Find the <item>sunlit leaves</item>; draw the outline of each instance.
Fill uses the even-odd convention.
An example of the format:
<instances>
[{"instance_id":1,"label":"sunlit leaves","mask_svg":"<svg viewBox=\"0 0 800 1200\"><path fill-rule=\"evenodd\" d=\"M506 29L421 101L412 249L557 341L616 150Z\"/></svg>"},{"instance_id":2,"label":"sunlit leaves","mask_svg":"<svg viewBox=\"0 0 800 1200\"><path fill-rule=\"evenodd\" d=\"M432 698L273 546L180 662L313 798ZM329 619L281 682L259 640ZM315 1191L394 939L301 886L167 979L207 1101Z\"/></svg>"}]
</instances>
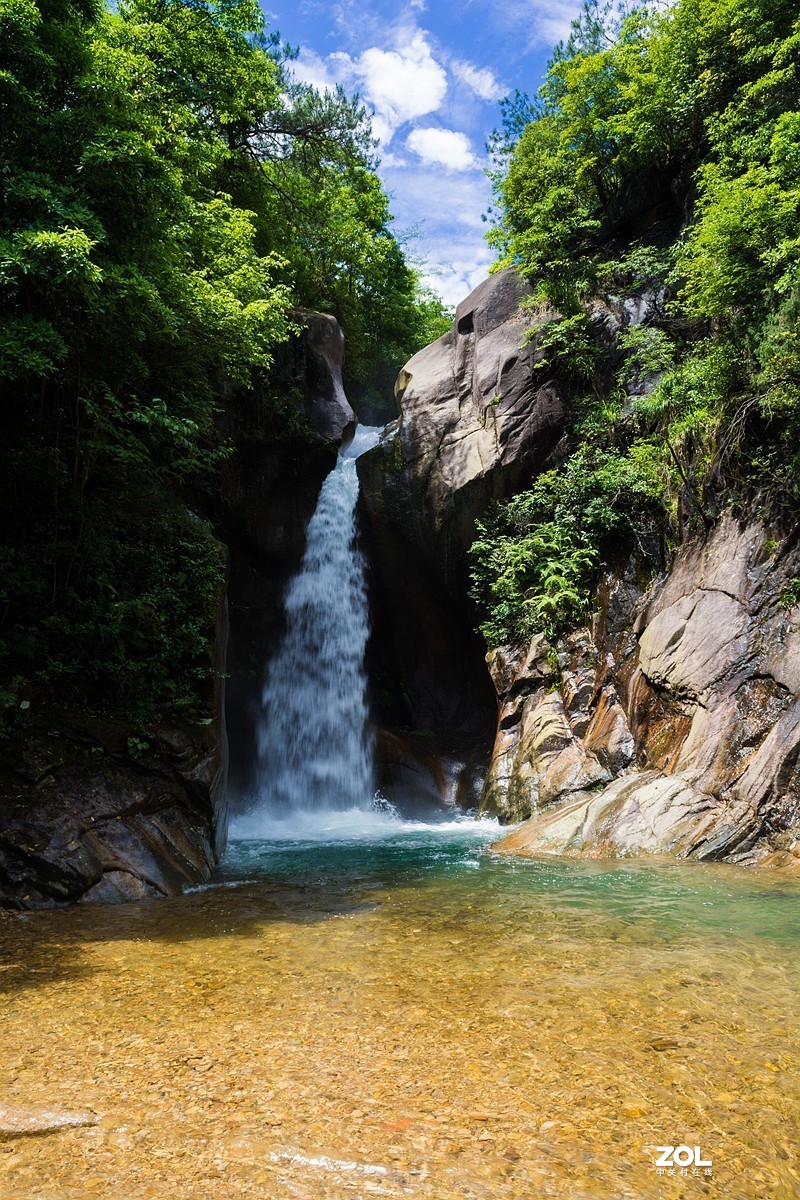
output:
<instances>
[{"instance_id":1,"label":"sunlit leaves","mask_svg":"<svg viewBox=\"0 0 800 1200\"><path fill-rule=\"evenodd\" d=\"M489 644L525 640L539 632L554 637L578 623L589 611L591 588L599 564L615 546L617 553L631 547L636 531L656 524L662 510L663 480L657 451L648 442L640 442L631 454L583 445L564 464L541 475L529 490L498 506L478 527L478 536L471 550L473 597L484 615L481 631Z\"/></svg>"},{"instance_id":2,"label":"sunlit leaves","mask_svg":"<svg viewBox=\"0 0 800 1200\"><path fill-rule=\"evenodd\" d=\"M475 589L489 640L562 630L585 611L593 567L577 553L586 546L607 563L617 533L639 538L652 528L669 537L708 527L726 504L798 508L800 497L800 25L795 7L758 0L681 0L669 5L644 5L617 22L610 6L591 0L567 45L559 48L537 102L509 104L494 181L504 220L492 232L493 243L534 282L536 296L564 314L540 335L544 369L592 394L576 405L562 463L484 524L473 552ZM598 307L616 328L611 347L591 321ZM661 177L661 192L648 197L647 183ZM658 203L672 214L659 217Z\"/></svg>"},{"instance_id":3,"label":"sunlit leaves","mask_svg":"<svg viewBox=\"0 0 800 1200\"><path fill-rule=\"evenodd\" d=\"M371 128L363 107L340 90L324 96L288 77L289 50L268 34L256 0L123 0L113 10L94 0L0 0L0 147L3 199L0 217L0 382L6 402L0 464L0 563L3 567L0 654L14 660L15 677L62 685L138 720L202 711L214 671L209 650L223 565L206 523L185 509L211 487L228 449L219 431L221 407L231 398L255 393L266 407L275 348L290 334L294 307L328 308L346 324L350 375L387 384L406 356L441 330L442 308L426 294L392 231L388 202L373 168ZM274 437L301 437L301 417L275 404Z\"/></svg>"}]
</instances>

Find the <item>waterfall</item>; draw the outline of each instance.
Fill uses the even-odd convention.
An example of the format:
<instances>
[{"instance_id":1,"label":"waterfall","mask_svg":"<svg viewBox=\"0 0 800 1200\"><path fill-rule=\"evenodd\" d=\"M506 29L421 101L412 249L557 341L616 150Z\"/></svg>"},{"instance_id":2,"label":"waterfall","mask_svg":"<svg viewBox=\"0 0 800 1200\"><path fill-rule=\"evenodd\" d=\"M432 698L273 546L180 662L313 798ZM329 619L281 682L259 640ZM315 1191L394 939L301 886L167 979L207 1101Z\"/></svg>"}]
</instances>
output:
<instances>
[{"instance_id":1,"label":"waterfall","mask_svg":"<svg viewBox=\"0 0 800 1200\"><path fill-rule=\"evenodd\" d=\"M285 598L286 631L266 675L258 733L257 808L277 816L289 812L336 811L369 808L374 792L372 750L367 724L366 674L364 660L369 631L364 559L356 544L356 506L359 490L355 458L378 441L376 430L360 429L323 484L314 513L308 525L305 552L298 572L291 582Z\"/></svg>"}]
</instances>

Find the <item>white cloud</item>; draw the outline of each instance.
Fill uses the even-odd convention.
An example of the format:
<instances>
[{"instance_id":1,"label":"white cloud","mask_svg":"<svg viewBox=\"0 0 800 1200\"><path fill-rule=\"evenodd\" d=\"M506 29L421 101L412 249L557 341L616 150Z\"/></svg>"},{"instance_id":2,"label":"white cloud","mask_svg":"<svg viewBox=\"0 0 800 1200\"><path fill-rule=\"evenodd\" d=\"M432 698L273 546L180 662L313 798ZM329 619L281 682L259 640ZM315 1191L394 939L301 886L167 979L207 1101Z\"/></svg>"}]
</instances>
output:
<instances>
[{"instance_id":1,"label":"white cloud","mask_svg":"<svg viewBox=\"0 0 800 1200\"><path fill-rule=\"evenodd\" d=\"M502 4L496 4L492 1L489 6L488 17L494 24L507 31L514 31L522 36L523 44L528 49L535 47L550 47L569 35L572 21L579 15L582 7L581 0L507 0Z\"/></svg>"},{"instance_id":2,"label":"white cloud","mask_svg":"<svg viewBox=\"0 0 800 1200\"><path fill-rule=\"evenodd\" d=\"M490 68L480 68L466 60L453 60L450 65L452 72L456 78L467 86L477 96L482 100L489 101L497 100L506 94L508 89L498 82Z\"/></svg>"},{"instance_id":3,"label":"white cloud","mask_svg":"<svg viewBox=\"0 0 800 1200\"><path fill-rule=\"evenodd\" d=\"M405 169L409 164L409 160L401 153L396 153L392 150L388 150L382 149L380 153L380 165L381 171Z\"/></svg>"},{"instance_id":4,"label":"white cloud","mask_svg":"<svg viewBox=\"0 0 800 1200\"><path fill-rule=\"evenodd\" d=\"M434 127L412 129L407 139L407 146L418 155L423 162L429 165L442 166L449 170L464 171L477 167L478 163L472 152L470 142L466 134L458 131Z\"/></svg>"},{"instance_id":5,"label":"white cloud","mask_svg":"<svg viewBox=\"0 0 800 1200\"><path fill-rule=\"evenodd\" d=\"M357 53L337 51L324 57L304 47L294 67L296 77L323 90L340 82L351 92L357 91L373 112L373 134L384 147L388 147L396 133L404 126L450 109L457 122L460 115L467 123L475 119L474 101L469 102L468 93L484 102L497 101L507 90L491 69L435 51L429 32L419 26L407 9L405 15L389 26L380 41L372 27L366 48ZM458 145L450 135L436 143L428 130L424 130L415 148L425 160L460 170L476 165L464 136L459 134ZM452 90L453 83L463 85L461 89ZM519 5L531 0L515 0Z\"/></svg>"},{"instance_id":6,"label":"white cloud","mask_svg":"<svg viewBox=\"0 0 800 1200\"><path fill-rule=\"evenodd\" d=\"M416 228L408 248L411 259L419 256L423 279L450 304L458 304L487 274L493 255L483 240L487 227L480 218L490 199L490 185L482 172L443 172L419 165L386 172L387 183L394 192L392 210L397 214L399 230Z\"/></svg>"},{"instance_id":7,"label":"white cloud","mask_svg":"<svg viewBox=\"0 0 800 1200\"><path fill-rule=\"evenodd\" d=\"M375 112L372 117L372 135L384 147L388 145L394 135L395 127L393 123Z\"/></svg>"},{"instance_id":8,"label":"white cloud","mask_svg":"<svg viewBox=\"0 0 800 1200\"><path fill-rule=\"evenodd\" d=\"M481 217L490 202L491 192L489 181L482 172L444 172L426 167L418 161L400 170L387 166L384 159L382 171L393 198L392 211L396 214L400 228L420 227L424 235L421 241L452 238L454 229L473 244L481 245L486 226Z\"/></svg>"},{"instance_id":9,"label":"white cloud","mask_svg":"<svg viewBox=\"0 0 800 1200\"><path fill-rule=\"evenodd\" d=\"M386 144L399 127L410 120L433 113L440 108L447 92L447 75L443 67L434 57L424 32L415 28L403 36L398 33L397 48L388 50L375 46L367 48L356 59L344 54L332 55L330 61L337 74L348 76L358 87L364 98L375 110L375 133Z\"/></svg>"},{"instance_id":10,"label":"white cloud","mask_svg":"<svg viewBox=\"0 0 800 1200\"><path fill-rule=\"evenodd\" d=\"M534 5L534 27L540 43L552 45L569 36L572 22L579 14L581 5L574 0L548 0L544 5L538 3Z\"/></svg>"},{"instance_id":11,"label":"white cloud","mask_svg":"<svg viewBox=\"0 0 800 1200\"><path fill-rule=\"evenodd\" d=\"M296 77L323 89L341 82L350 93L357 91L374 112L373 133L380 142L380 173L389 191L398 234L410 236L408 250L412 260L418 258L423 278L450 304L456 305L486 276L493 257L484 240L486 226L480 217L489 204L490 188L476 147L487 100L496 100L505 90L490 69L447 52L406 7L400 17L381 28L365 17L355 49L324 54L303 49L295 66ZM513 3L530 5L534 0L508 0ZM468 131L476 133L472 143Z\"/></svg>"},{"instance_id":12,"label":"white cloud","mask_svg":"<svg viewBox=\"0 0 800 1200\"><path fill-rule=\"evenodd\" d=\"M492 257L486 250L478 249L471 254L467 253L449 261L442 261L440 266L433 272L423 273L423 280L431 289L439 294L447 305L455 307L471 293L488 275Z\"/></svg>"}]
</instances>

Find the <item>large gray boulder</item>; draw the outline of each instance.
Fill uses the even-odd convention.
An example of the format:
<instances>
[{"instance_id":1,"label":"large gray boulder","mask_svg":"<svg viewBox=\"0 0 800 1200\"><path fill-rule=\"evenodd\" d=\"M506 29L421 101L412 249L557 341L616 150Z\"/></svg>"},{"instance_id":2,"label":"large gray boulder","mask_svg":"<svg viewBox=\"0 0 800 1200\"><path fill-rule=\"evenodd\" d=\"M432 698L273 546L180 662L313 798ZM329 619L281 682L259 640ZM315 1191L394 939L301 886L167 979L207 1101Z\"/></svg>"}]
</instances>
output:
<instances>
[{"instance_id":1,"label":"large gray boulder","mask_svg":"<svg viewBox=\"0 0 800 1200\"><path fill-rule=\"evenodd\" d=\"M359 469L365 502L376 528L392 527L419 550L451 596L463 596L466 577L466 551L474 538L475 521L492 500L506 497L523 486L540 469L560 439L564 420L564 402L558 386L535 367L542 357L530 332L537 322L519 307L528 292L514 271L505 269L483 282L458 307L451 331L418 353L401 369L395 392L400 414L393 436L360 460Z\"/></svg>"},{"instance_id":2,"label":"large gray boulder","mask_svg":"<svg viewBox=\"0 0 800 1200\"><path fill-rule=\"evenodd\" d=\"M790 540L778 546L761 523L745 525L725 516L706 539L687 545L677 554L669 572L642 597L631 584L617 579L601 589L601 608L590 630L576 631L554 655L541 638L525 649L504 648L489 657L500 702L499 726L483 806L511 820L530 818L496 848L513 854L559 853L591 856L664 853L741 862L800 863L800 607L786 608L787 585L800 571L800 551Z\"/></svg>"},{"instance_id":3,"label":"large gray boulder","mask_svg":"<svg viewBox=\"0 0 800 1200\"><path fill-rule=\"evenodd\" d=\"M484 667L482 640L473 631L476 619L468 601L468 550L475 536L475 523L493 499L508 498L541 470L562 435L565 403L558 385L537 367L543 356L529 335L537 320L520 310L527 291L515 273L507 269L486 280L458 307L453 327L443 337L414 356L401 371L395 388L400 415L388 439L358 461L373 575L376 668L403 712L386 715L387 723L468 734L490 745L495 716L494 695Z\"/></svg>"},{"instance_id":4,"label":"large gray boulder","mask_svg":"<svg viewBox=\"0 0 800 1200\"><path fill-rule=\"evenodd\" d=\"M276 347L268 378L269 390L273 395L270 406L270 440L273 444L290 441L299 431L292 429L292 415L300 416L317 440L338 445L354 427L356 418L345 393L342 376L345 351L345 337L338 322L332 315L298 308L290 313L295 329L293 335ZM275 399L284 403L289 422L279 418L276 427ZM252 413L247 413L247 423L252 425Z\"/></svg>"},{"instance_id":5,"label":"large gray boulder","mask_svg":"<svg viewBox=\"0 0 800 1200\"><path fill-rule=\"evenodd\" d=\"M338 443L355 424L355 414L345 394L342 375L345 345L344 334L337 320L331 315L308 311L301 311L296 314L302 328L301 344L304 352L304 412L311 428L320 438Z\"/></svg>"}]
</instances>

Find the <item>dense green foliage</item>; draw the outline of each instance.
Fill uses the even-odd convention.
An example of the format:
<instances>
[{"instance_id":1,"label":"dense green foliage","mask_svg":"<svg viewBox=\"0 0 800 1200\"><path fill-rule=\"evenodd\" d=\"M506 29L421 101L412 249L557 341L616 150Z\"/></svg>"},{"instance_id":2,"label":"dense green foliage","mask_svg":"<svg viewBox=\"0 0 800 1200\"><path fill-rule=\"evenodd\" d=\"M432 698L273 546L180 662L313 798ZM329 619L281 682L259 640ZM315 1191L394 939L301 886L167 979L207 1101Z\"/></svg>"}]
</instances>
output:
<instances>
[{"instance_id":1,"label":"dense green foliage","mask_svg":"<svg viewBox=\"0 0 800 1200\"><path fill-rule=\"evenodd\" d=\"M546 361L574 396L574 410L557 463L530 491L487 517L473 552L476 596L485 614L484 632L490 640L527 636L534 628L557 634L586 611L598 565L613 564L656 531L673 540L710 525L724 506L758 502L761 511L796 510L800 502L800 22L796 6L763 0L680 0L673 5L644 4L627 11L593 0L553 58L545 84L533 101L519 94L505 106L504 127L495 137L498 220L490 236L506 264L513 263L533 283L535 308L554 317L545 334ZM638 298L639 318L621 304L626 296Z\"/></svg>"},{"instance_id":2,"label":"dense green foliage","mask_svg":"<svg viewBox=\"0 0 800 1200\"><path fill-rule=\"evenodd\" d=\"M56 680L80 702L99 703L143 721L168 712L202 713L213 675L209 647L224 561L206 523L194 515L226 449L215 433L217 412L231 390L264 392L276 346L290 335L294 307L322 308L338 315L347 332L349 376L365 388L382 380L442 322L441 306L423 290L392 230L388 203L374 170L369 122L357 102L294 84L286 67L292 53L266 34L257 0L122 0L113 14L95 0L0 0L0 286L0 386L3 398L3 438L0 450L0 685L7 706Z\"/></svg>"},{"instance_id":3,"label":"dense green foliage","mask_svg":"<svg viewBox=\"0 0 800 1200\"><path fill-rule=\"evenodd\" d=\"M598 564L609 557L622 537L631 545L636 537L657 529L661 488L659 464L653 448L641 442L625 456L584 443L558 468L542 474L529 491L519 494L479 525L479 536L472 548L475 597L486 605L489 614L481 630L491 645L542 632L551 636L580 622L586 611L590 584Z\"/></svg>"}]
</instances>

